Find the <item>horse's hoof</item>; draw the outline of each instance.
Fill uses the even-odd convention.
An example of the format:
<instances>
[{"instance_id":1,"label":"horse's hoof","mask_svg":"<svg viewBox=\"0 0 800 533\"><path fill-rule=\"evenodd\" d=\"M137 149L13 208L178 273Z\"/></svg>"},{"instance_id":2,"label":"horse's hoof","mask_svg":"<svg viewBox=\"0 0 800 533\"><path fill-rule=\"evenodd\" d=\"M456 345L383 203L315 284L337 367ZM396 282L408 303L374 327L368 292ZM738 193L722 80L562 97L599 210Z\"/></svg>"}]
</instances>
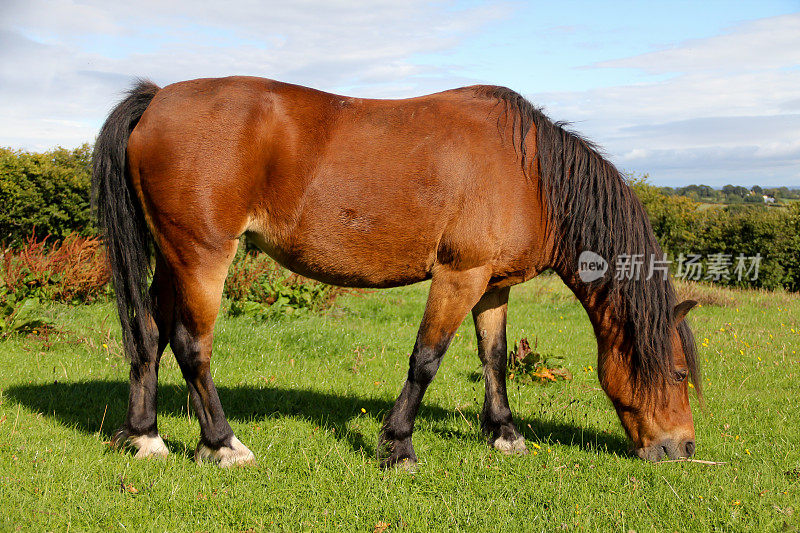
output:
<instances>
[{"instance_id":1,"label":"horse's hoof","mask_svg":"<svg viewBox=\"0 0 800 533\"><path fill-rule=\"evenodd\" d=\"M195 458L198 463L207 462L216 462L220 468L226 468L232 466L256 465L254 454L233 435L229 446L223 446L216 450L209 447L202 443L199 443L195 453Z\"/></svg>"},{"instance_id":2,"label":"horse's hoof","mask_svg":"<svg viewBox=\"0 0 800 533\"><path fill-rule=\"evenodd\" d=\"M386 438L383 432L379 438L379 443L377 449L377 458L380 464L381 468L386 469L396 467L411 473L416 473L417 460L410 437L403 439L394 439Z\"/></svg>"},{"instance_id":3,"label":"horse's hoof","mask_svg":"<svg viewBox=\"0 0 800 533\"><path fill-rule=\"evenodd\" d=\"M524 437L520 436L513 440L508 440L501 436L492 442L492 447L501 452L507 455L524 455L529 453L525 443Z\"/></svg>"},{"instance_id":4,"label":"horse's hoof","mask_svg":"<svg viewBox=\"0 0 800 533\"><path fill-rule=\"evenodd\" d=\"M405 457L398 459L389 457L381 461L380 465L382 469L387 470L394 468L395 470L402 471L412 474L416 474L417 472L418 463L415 457Z\"/></svg>"},{"instance_id":5,"label":"horse's hoof","mask_svg":"<svg viewBox=\"0 0 800 533\"><path fill-rule=\"evenodd\" d=\"M143 435L130 435L127 429L121 427L114 435L111 440L111 446L117 449L121 449L129 447L136 449L134 457L138 459L153 457L159 458L168 456L169 452L162 438L158 434L154 437Z\"/></svg>"}]
</instances>

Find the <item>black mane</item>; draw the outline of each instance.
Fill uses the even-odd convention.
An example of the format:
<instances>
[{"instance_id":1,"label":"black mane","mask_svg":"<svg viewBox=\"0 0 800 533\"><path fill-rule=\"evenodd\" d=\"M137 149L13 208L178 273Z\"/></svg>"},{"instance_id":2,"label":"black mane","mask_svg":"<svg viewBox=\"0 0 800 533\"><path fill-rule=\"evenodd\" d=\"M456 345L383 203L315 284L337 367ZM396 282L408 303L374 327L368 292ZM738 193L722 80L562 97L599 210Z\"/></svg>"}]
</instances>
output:
<instances>
[{"instance_id":1,"label":"black mane","mask_svg":"<svg viewBox=\"0 0 800 533\"><path fill-rule=\"evenodd\" d=\"M495 99L504 106L502 117L511 118L514 145L520 149L522 170L529 176L538 174L551 219L558 234L558 254L563 272L578 272L578 256L587 250L598 254L608 261L609 270L604 277L592 283L594 290L603 290L610 298L633 344L631 363L635 389L644 393L664 390L664 384L674 381L674 364L672 353L673 310L676 304L676 294L669 277L656 272L650 280L646 280L652 258L661 259L663 255L643 206L614 165L604 158L595 144L565 127L566 123L553 121L521 95L505 87L482 87L477 90L484 96ZM694 338L686 322L681 320L678 330L692 380L700 395L700 382ZM617 279L614 272L618 257L644 253L643 275L636 279ZM526 138L533 126L536 136L536 152L532 158L527 157Z\"/></svg>"}]
</instances>

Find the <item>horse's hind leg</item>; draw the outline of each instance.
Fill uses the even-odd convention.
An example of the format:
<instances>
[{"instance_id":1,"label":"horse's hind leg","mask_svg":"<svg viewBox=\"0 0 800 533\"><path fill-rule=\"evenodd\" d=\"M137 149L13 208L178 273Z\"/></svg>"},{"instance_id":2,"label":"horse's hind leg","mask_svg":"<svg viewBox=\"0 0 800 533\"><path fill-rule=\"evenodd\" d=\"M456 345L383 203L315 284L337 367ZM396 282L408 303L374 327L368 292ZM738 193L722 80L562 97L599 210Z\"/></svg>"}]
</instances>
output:
<instances>
[{"instance_id":1,"label":"horse's hind leg","mask_svg":"<svg viewBox=\"0 0 800 533\"><path fill-rule=\"evenodd\" d=\"M415 420L423 395L436 373L446 350L455 333L467 314L484 292L489 278L489 269L477 268L466 271L452 271L443 267L434 271L426 308L411 357L407 379L396 402L385 419L379 441L378 457L384 467L400 463L412 470L417 459L412 444L412 434Z\"/></svg>"},{"instance_id":2,"label":"horse's hind leg","mask_svg":"<svg viewBox=\"0 0 800 533\"><path fill-rule=\"evenodd\" d=\"M214 326L219 309L227 271L235 253L238 241L233 240L213 251L193 250L191 264L182 263L179 268L173 266L176 282L176 297L174 319L170 343L188 387L193 407L200 424L201 436L195 455L198 462L207 461L217 462L221 467L254 462L254 454L236 438L225 416L211 375L210 364Z\"/></svg>"},{"instance_id":3,"label":"horse's hind leg","mask_svg":"<svg viewBox=\"0 0 800 533\"><path fill-rule=\"evenodd\" d=\"M168 450L158 432L157 423L157 393L158 371L160 360L169 338L172 326L174 292L172 283L161 255L157 253L155 274L150 289L150 296L153 303L153 314L148 321L151 327L142 335L147 351L145 359L140 361L132 361L130 371L130 384L128 408L124 425L112 436L112 445L118 447L129 445L136 449L136 458L168 455Z\"/></svg>"},{"instance_id":4,"label":"horse's hind leg","mask_svg":"<svg viewBox=\"0 0 800 533\"><path fill-rule=\"evenodd\" d=\"M485 398L481 419L482 429L489 438L489 445L505 453L527 453L524 439L514 424L507 396L506 385L506 360L507 356L506 323L509 288L487 292L473 309L473 316L478 343L478 352L484 368Z\"/></svg>"}]
</instances>

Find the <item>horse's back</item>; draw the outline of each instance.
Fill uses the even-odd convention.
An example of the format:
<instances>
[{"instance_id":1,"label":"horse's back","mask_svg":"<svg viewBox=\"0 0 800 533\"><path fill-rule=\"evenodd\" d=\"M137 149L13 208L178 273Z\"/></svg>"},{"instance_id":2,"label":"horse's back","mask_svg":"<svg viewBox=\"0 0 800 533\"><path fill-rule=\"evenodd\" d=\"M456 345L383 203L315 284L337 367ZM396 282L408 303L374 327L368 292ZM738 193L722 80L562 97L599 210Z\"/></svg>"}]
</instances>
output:
<instances>
[{"instance_id":1,"label":"horse's back","mask_svg":"<svg viewBox=\"0 0 800 533\"><path fill-rule=\"evenodd\" d=\"M245 232L271 255L295 271L333 283L366 286L386 286L414 282L428 277L434 264L446 262L463 269L487 263L500 254L516 204L525 200L525 184L513 146L498 133L497 104L482 96L480 88L465 88L404 100L375 100L351 98L259 78L225 78L180 82L159 91L131 137L129 147L130 174L152 218L157 237L187 239L213 246L215 241L234 239Z\"/></svg>"}]
</instances>

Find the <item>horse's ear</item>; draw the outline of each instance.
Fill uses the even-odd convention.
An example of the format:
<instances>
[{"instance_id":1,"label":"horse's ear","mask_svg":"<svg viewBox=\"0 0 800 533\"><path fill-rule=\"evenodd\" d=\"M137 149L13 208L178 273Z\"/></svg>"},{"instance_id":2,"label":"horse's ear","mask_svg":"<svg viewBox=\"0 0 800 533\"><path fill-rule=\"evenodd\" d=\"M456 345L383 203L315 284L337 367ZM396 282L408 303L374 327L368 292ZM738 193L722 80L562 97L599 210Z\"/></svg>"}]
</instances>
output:
<instances>
[{"instance_id":1,"label":"horse's ear","mask_svg":"<svg viewBox=\"0 0 800 533\"><path fill-rule=\"evenodd\" d=\"M684 319L687 313L699 303L694 300L686 300L676 305L673 312L674 322L676 324L680 323L680 321Z\"/></svg>"}]
</instances>

